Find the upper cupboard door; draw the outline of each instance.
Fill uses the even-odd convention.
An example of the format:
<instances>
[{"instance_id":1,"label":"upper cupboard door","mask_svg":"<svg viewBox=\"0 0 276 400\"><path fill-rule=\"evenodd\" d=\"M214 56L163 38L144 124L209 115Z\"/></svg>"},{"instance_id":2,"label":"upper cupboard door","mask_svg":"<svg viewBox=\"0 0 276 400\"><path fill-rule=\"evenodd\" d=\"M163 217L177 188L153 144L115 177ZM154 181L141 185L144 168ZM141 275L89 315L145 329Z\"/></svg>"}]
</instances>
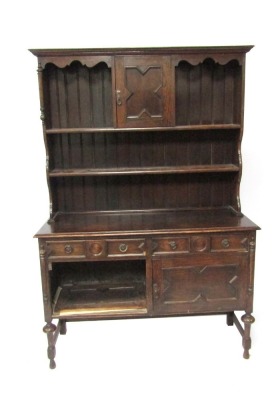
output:
<instances>
[{"instance_id":1,"label":"upper cupboard door","mask_svg":"<svg viewBox=\"0 0 276 400\"><path fill-rule=\"evenodd\" d=\"M166 126L170 125L172 112L171 107L171 79L170 58L165 56L118 56L116 59L116 99L117 123L119 128L130 127L143 127Z\"/></svg>"}]
</instances>

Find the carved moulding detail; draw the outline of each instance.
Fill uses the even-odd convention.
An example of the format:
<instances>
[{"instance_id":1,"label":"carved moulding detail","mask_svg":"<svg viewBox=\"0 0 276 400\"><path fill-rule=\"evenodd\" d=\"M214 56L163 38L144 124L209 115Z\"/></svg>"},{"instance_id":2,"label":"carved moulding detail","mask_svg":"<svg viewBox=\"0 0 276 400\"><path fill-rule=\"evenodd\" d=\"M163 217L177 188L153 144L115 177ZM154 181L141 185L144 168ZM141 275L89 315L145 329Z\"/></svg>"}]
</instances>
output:
<instances>
[{"instance_id":1,"label":"carved moulding detail","mask_svg":"<svg viewBox=\"0 0 276 400\"><path fill-rule=\"evenodd\" d=\"M254 237L252 237L249 244L250 248L250 251L253 252L255 251L255 241Z\"/></svg>"},{"instance_id":2,"label":"carved moulding detail","mask_svg":"<svg viewBox=\"0 0 276 400\"><path fill-rule=\"evenodd\" d=\"M232 54L213 54L207 55L209 54L197 55L187 54L183 55L179 54L181 55L173 56L172 59L172 65L176 67L179 63L183 61L188 63L194 66L204 63L207 60L211 60L214 64L216 63L221 65L225 65L231 62L235 61L238 65L242 65L244 57L242 55Z\"/></svg>"},{"instance_id":3,"label":"carved moulding detail","mask_svg":"<svg viewBox=\"0 0 276 400\"><path fill-rule=\"evenodd\" d=\"M131 79L128 80L128 74L126 74L126 90L127 118L130 119L153 118L162 118L162 98L159 92L163 90L163 80L162 71L160 67L161 66L151 65L142 66L138 65L139 66L127 67L127 73L135 74L137 83L133 86ZM139 96L139 88L143 86L146 82L147 88L147 102L151 109L143 107L141 109L141 103L136 101L137 94ZM157 75L159 79L156 83L156 80ZM128 110L131 109L131 112Z\"/></svg>"},{"instance_id":4,"label":"carved moulding detail","mask_svg":"<svg viewBox=\"0 0 276 400\"><path fill-rule=\"evenodd\" d=\"M198 302L202 301L206 303L211 303L219 301L237 301L239 296L239 290L236 284L239 278L237 274L237 266L233 264L228 265L215 266L208 265L200 267L178 267L178 269L191 270L197 277L197 282L198 288L197 293L193 293L190 298L185 298L170 300L168 299L164 301L164 304L194 304ZM220 292L216 293L216 290L210 290L206 289L206 278L208 281L208 275L213 268L219 269L223 274L221 281L221 285L223 285L225 292L222 297ZM163 282L162 295L169 291L170 287L170 282L169 278L163 278ZM165 272L167 268L163 268L163 272Z\"/></svg>"},{"instance_id":5,"label":"carved moulding detail","mask_svg":"<svg viewBox=\"0 0 276 400\"><path fill-rule=\"evenodd\" d=\"M37 72L40 73L43 71L43 68L40 61L38 64Z\"/></svg>"},{"instance_id":6,"label":"carved moulding detail","mask_svg":"<svg viewBox=\"0 0 276 400\"><path fill-rule=\"evenodd\" d=\"M53 213L53 204L51 200L49 203L49 213L51 217Z\"/></svg>"},{"instance_id":7,"label":"carved moulding detail","mask_svg":"<svg viewBox=\"0 0 276 400\"><path fill-rule=\"evenodd\" d=\"M247 251L248 249L248 238L246 237L242 239L241 242L241 246L245 248Z\"/></svg>"},{"instance_id":8,"label":"carved moulding detail","mask_svg":"<svg viewBox=\"0 0 276 400\"><path fill-rule=\"evenodd\" d=\"M40 244L39 247L39 251L40 259L43 260L45 259L46 254L46 250L44 244Z\"/></svg>"},{"instance_id":9,"label":"carved moulding detail","mask_svg":"<svg viewBox=\"0 0 276 400\"><path fill-rule=\"evenodd\" d=\"M47 154L46 159L46 170L48 173L49 169L49 157Z\"/></svg>"},{"instance_id":10,"label":"carved moulding detail","mask_svg":"<svg viewBox=\"0 0 276 400\"><path fill-rule=\"evenodd\" d=\"M45 123L45 111L43 107L40 108L41 115L40 113L40 118L43 124Z\"/></svg>"},{"instance_id":11,"label":"carved moulding detail","mask_svg":"<svg viewBox=\"0 0 276 400\"><path fill-rule=\"evenodd\" d=\"M249 283L247 291L250 296L253 296L254 288L254 267L255 249L255 238L253 235L250 239L249 244L250 259L250 263L249 274L250 272L249 279Z\"/></svg>"},{"instance_id":12,"label":"carved moulding detail","mask_svg":"<svg viewBox=\"0 0 276 400\"><path fill-rule=\"evenodd\" d=\"M45 68L46 64L50 63L60 68L66 68L64 67L69 66L74 62L78 62L85 66L89 67L93 67L102 62L106 63L109 68L111 68L112 64L112 57L110 56L80 56L77 58L73 58L70 56L58 57L52 56L54 57L41 57L39 61L41 68Z\"/></svg>"}]
</instances>

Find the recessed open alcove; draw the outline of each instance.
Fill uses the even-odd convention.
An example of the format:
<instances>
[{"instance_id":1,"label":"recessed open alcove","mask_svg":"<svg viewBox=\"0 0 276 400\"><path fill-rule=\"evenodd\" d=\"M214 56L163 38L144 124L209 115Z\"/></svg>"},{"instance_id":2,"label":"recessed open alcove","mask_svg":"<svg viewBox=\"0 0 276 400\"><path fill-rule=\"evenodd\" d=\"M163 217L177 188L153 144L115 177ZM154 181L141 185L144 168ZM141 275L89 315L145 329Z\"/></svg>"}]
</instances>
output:
<instances>
[{"instance_id":1,"label":"recessed open alcove","mask_svg":"<svg viewBox=\"0 0 276 400\"><path fill-rule=\"evenodd\" d=\"M70 128L81 127L85 128L92 127L108 127L112 126L112 93L111 70L105 62L101 62L90 68L77 61L73 61L70 65L63 68L59 68L55 65L51 63L47 64L43 72L44 78L44 88L45 98L44 102L45 110L45 121L47 129L62 128Z\"/></svg>"},{"instance_id":2,"label":"recessed open alcove","mask_svg":"<svg viewBox=\"0 0 276 400\"><path fill-rule=\"evenodd\" d=\"M102 261L71 263L53 263L51 278L53 309L54 316L58 317L69 318L73 316L82 316L102 313L106 314L115 312L122 313L129 312L146 313L146 273L145 260L121 260L119 261Z\"/></svg>"},{"instance_id":3,"label":"recessed open alcove","mask_svg":"<svg viewBox=\"0 0 276 400\"><path fill-rule=\"evenodd\" d=\"M240 108L242 87L241 86L241 78L242 68L236 60L233 60L224 65L217 63L212 58L208 58L197 65L192 65L186 61L180 61L175 70L176 102L176 119L177 125L217 124L239 124L241 120Z\"/></svg>"}]
</instances>

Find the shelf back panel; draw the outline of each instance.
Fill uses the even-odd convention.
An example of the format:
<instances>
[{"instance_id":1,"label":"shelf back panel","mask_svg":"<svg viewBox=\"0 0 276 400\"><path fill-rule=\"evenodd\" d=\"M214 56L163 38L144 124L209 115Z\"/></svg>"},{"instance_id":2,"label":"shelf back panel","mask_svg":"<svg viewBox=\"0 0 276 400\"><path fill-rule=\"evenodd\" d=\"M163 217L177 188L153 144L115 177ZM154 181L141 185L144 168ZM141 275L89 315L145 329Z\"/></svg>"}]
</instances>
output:
<instances>
[{"instance_id":1,"label":"shelf back panel","mask_svg":"<svg viewBox=\"0 0 276 400\"><path fill-rule=\"evenodd\" d=\"M71 128L80 127L84 128L95 127L110 127L113 125L112 120L112 93L111 70L104 62L98 63L95 67L89 68L74 61L71 65L64 68L59 68L52 64L47 64L43 72L44 90L45 120L47 129L62 128Z\"/></svg>"},{"instance_id":2,"label":"shelf back panel","mask_svg":"<svg viewBox=\"0 0 276 400\"><path fill-rule=\"evenodd\" d=\"M53 211L72 212L100 211L129 210L170 209L196 207L194 208L207 207L213 207L236 206L234 195L238 176L237 172L229 172L225 173L191 174L154 175L116 176L91 176L55 177L50 178L50 182L53 204Z\"/></svg>"},{"instance_id":3,"label":"shelf back panel","mask_svg":"<svg viewBox=\"0 0 276 400\"><path fill-rule=\"evenodd\" d=\"M47 136L50 159L50 170L56 169L61 170L114 168L168 167L196 165L238 164L237 149L239 130L213 130L215 131L175 132L127 132L105 133L82 133L51 135Z\"/></svg>"},{"instance_id":4,"label":"shelf back panel","mask_svg":"<svg viewBox=\"0 0 276 400\"><path fill-rule=\"evenodd\" d=\"M175 71L176 99L176 125L213 124L228 124L241 122L242 71L242 67L234 60L224 65L219 64L210 59L206 59L204 62L194 66L185 61L180 62Z\"/></svg>"}]
</instances>

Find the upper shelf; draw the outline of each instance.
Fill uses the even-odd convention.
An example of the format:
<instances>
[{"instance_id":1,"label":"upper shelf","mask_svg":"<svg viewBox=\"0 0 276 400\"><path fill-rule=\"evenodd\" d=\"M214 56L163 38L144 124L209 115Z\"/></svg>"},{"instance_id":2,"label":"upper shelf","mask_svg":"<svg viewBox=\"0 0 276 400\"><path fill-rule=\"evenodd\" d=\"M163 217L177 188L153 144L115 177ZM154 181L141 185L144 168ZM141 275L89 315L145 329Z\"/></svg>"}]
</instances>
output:
<instances>
[{"instance_id":1,"label":"upper shelf","mask_svg":"<svg viewBox=\"0 0 276 400\"><path fill-rule=\"evenodd\" d=\"M49 176L53 177L76 176L99 176L122 175L132 175L167 174L190 173L197 173L230 172L235 172L239 171L239 167L233 164L214 164L212 165L197 165L162 167L146 167L124 168L93 168L80 169L82 168L74 169L54 169L49 172Z\"/></svg>"},{"instance_id":2,"label":"upper shelf","mask_svg":"<svg viewBox=\"0 0 276 400\"><path fill-rule=\"evenodd\" d=\"M182 125L166 127L151 127L135 128L135 131L152 132L157 131L155 132L168 131L196 131L203 130L201 131L208 130L236 130L241 128L241 124L205 124L203 125ZM122 131L126 132L128 131L133 132L133 128L117 128L109 127L87 128L76 127L74 128L61 128L47 129L45 130L46 134L60 134L87 133L108 132L115 132Z\"/></svg>"}]
</instances>

